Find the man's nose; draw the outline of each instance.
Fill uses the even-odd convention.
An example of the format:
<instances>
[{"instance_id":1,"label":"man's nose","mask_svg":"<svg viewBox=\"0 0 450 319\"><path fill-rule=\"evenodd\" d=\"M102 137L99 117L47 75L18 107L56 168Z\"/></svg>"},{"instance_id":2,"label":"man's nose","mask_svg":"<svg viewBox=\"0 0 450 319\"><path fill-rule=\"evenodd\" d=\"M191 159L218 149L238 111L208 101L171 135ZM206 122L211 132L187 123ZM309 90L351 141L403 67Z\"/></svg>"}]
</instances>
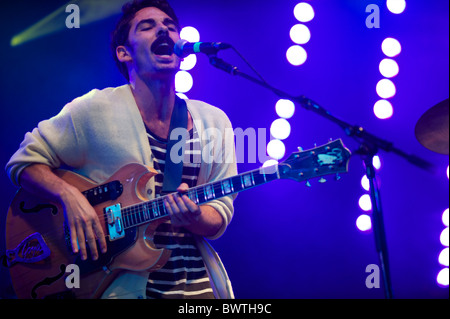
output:
<instances>
[{"instance_id":1,"label":"man's nose","mask_svg":"<svg viewBox=\"0 0 450 319\"><path fill-rule=\"evenodd\" d=\"M158 26L157 35L160 36L164 36L168 35L169 31L168 27L164 25L163 26L162 24Z\"/></svg>"}]
</instances>

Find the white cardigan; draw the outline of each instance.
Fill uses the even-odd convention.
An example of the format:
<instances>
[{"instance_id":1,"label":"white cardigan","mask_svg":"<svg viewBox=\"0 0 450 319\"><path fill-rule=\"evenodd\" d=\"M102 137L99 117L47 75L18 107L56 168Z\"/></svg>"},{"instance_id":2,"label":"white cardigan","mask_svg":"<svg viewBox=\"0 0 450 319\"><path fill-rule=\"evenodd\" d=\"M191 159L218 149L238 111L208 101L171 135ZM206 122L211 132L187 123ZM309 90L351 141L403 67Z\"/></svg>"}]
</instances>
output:
<instances>
[{"instance_id":1,"label":"white cardigan","mask_svg":"<svg viewBox=\"0 0 450 319\"><path fill-rule=\"evenodd\" d=\"M35 163L45 164L53 168L67 168L98 183L105 181L120 168L129 163L137 163L153 167L153 159L144 123L128 84L115 88L109 88L102 90L94 90L66 105L57 116L39 123L37 128L26 134L18 150L6 165L6 171L13 183L18 185L19 176L25 167ZM237 167L235 158L234 137L231 123L223 111L203 102L186 99L187 106L199 135L202 152L202 158L198 180L198 185L223 179L237 174ZM198 238L199 247L211 278L214 292L218 298L233 298L233 293L226 272L214 251L203 238ZM222 215L224 222L218 233L210 239L215 239L221 236L232 219L234 196L228 196L208 203ZM152 178L148 186L154 195L154 182ZM142 291L137 294L131 293L128 298L142 296Z\"/></svg>"}]
</instances>

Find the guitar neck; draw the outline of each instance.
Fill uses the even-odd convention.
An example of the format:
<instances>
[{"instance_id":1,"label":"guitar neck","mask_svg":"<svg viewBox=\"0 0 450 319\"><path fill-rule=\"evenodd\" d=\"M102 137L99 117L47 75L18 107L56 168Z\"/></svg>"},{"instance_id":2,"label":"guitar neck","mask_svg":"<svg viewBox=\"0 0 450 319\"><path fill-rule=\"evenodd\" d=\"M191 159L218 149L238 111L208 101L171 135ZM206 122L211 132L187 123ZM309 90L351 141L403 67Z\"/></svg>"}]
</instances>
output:
<instances>
[{"instance_id":1,"label":"guitar neck","mask_svg":"<svg viewBox=\"0 0 450 319\"><path fill-rule=\"evenodd\" d=\"M280 175L278 165L272 166L251 171L218 181L194 187L190 189L184 194L197 205L201 205L220 198L231 195L280 179ZM165 208L164 201L165 195L152 200L128 207L122 208L122 218L124 229L139 226L167 216L169 215Z\"/></svg>"}]
</instances>

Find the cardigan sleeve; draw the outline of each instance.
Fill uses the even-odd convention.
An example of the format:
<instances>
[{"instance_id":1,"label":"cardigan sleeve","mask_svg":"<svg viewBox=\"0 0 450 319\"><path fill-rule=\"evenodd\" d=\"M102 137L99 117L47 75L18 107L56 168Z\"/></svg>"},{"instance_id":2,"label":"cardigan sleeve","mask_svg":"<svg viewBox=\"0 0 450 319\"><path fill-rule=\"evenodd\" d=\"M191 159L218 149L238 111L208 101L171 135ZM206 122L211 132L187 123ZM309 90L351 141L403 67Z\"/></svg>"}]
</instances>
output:
<instances>
[{"instance_id":1,"label":"cardigan sleeve","mask_svg":"<svg viewBox=\"0 0 450 319\"><path fill-rule=\"evenodd\" d=\"M78 142L77 135L71 112L71 106L69 103L59 114L52 118L39 123L36 128L26 134L19 148L14 154L6 165L6 171L10 179L15 185L19 186L19 177L22 171L28 166L34 164L44 164L56 169L63 166L75 167L79 165L83 155L81 151L78 147Z\"/></svg>"},{"instance_id":2,"label":"cardigan sleeve","mask_svg":"<svg viewBox=\"0 0 450 319\"><path fill-rule=\"evenodd\" d=\"M234 134L231 122L223 111L215 107L195 101L189 101L190 110L199 131L202 148L202 162L198 181L198 185L215 182L237 175L237 166L235 152ZM217 210L222 217L224 222L217 234L207 239L216 239L222 236L232 219L234 212L233 202L237 195L235 194L210 201L206 204Z\"/></svg>"}]
</instances>

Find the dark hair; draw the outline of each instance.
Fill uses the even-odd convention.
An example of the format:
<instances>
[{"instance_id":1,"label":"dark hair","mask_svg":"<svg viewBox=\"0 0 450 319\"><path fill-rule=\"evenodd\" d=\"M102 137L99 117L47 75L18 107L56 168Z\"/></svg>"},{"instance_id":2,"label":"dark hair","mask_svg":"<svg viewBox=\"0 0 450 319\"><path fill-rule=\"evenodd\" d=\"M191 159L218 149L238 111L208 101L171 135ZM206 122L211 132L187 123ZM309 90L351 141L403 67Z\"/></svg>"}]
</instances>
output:
<instances>
[{"instance_id":1,"label":"dark hair","mask_svg":"<svg viewBox=\"0 0 450 319\"><path fill-rule=\"evenodd\" d=\"M116 47L121 46L128 45L128 37L131 26L131 22L134 18L137 12L146 7L155 7L167 14L176 24L179 30L179 21L173 9L166 0L134 0L122 6L122 16L119 20L114 31L112 32L111 39L111 52L118 68L122 75L129 81L129 76L127 66L118 60L116 52Z\"/></svg>"}]
</instances>

